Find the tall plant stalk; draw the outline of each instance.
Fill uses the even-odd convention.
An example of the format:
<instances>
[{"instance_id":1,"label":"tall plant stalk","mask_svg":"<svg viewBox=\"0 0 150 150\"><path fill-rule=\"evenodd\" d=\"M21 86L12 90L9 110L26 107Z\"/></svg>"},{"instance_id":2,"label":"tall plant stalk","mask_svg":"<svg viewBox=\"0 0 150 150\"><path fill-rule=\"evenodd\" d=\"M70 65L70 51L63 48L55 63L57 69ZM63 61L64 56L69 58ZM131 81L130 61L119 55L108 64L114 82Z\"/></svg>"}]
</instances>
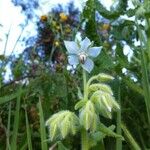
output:
<instances>
[{"instance_id":1,"label":"tall plant stalk","mask_svg":"<svg viewBox=\"0 0 150 150\"><path fill-rule=\"evenodd\" d=\"M131 134L125 125L124 125L122 122L121 127L124 133L124 136L126 140L130 145L131 149L136 150L141 150L141 148L140 147L132 136Z\"/></svg>"},{"instance_id":2,"label":"tall plant stalk","mask_svg":"<svg viewBox=\"0 0 150 150\"><path fill-rule=\"evenodd\" d=\"M83 128L81 132L81 141L82 143L81 144L82 150L88 150L89 148L88 134L87 131ZM87 100L87 90L86 81L87 83L86 78L86 72L83 68L83 80L84 94L84 99L82 100Z\"/></svg>"},{"instance_id":3,"label":"tall plant stalk","mask_svg":"<svg viewBox=\"0 0 150 150\"><path fill-rule=\"evenodd\" d=\"M117 134L121 135L121 109L117 112ZM116 140L116 150L122 150L122 140L118 138ZM120 83L119 81L118 92L118 103L120 106L121 107L121 96L120 93L121 95L120 90Z\"/></svg>"},{"instance_id":4,"label":"tall plant stalk","mask_svg":"<svg viewBox=\"0 0 150 150\"><path fill-rule=\"evenodd\" d=\"M3 54L5 55L8 43L8 41L10 34L12 26L12 23L9 28L8 33L6 35L6 39L4 47L4 51Z\"/></svg>"},{"instance_id":5,"label":"tall plant stalk","mask_svg":"<svg viewBox=\"0 0 150 150\"><path fill-rule=\"evenodd\" d=\"M148 41L149 39L146 41L143 35L142 31L139 26L137 20L136 23L138 31L140 41L141 45L141 61L142 77L142 81L144 92L144 97L147 111L149 126L150 124L150 83L148 77L148 71L147 60L145 54L145 49L147 50L149 49L148 45L150 44L148 44L150 41ZM144 47L143 45L144 43Z\"/></svg>"},{"instance_id":6,"label":"tall plant stalk","mask_svg":"<svg viewBox=\"0 0 150 150\"><path fill-rule=\"evenodd\" d=\"M12 108L11 104L12 105L10 101L8 108L9 106L8 111L9 109L8 113L8 117L7 128L7 135L6 146L6 150L11 150L10 145L10 140L9 142L10 135L10 131L11 117L11 108L12 110L11 106Z\"/></svg>"}]
</instances>

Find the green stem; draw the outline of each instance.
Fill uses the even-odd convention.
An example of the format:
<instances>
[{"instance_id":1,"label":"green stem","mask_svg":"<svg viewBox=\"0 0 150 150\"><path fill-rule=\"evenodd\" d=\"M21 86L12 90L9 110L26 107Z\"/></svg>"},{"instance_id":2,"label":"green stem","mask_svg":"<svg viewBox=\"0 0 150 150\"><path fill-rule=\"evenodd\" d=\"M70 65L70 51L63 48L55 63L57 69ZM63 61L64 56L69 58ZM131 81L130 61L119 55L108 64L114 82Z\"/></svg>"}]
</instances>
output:
<instances>
[{"instance_id":1,"label":"green stem","mask_svg":"<svg viewBox=\"0 0 150 150\"><path fill-rule=\"evenodd\" d=\"M84 94L84 100L87 100L87 93L88 95L87 90L87 86L85 85L87 85L86 81L87 83L86 78L86 72L83 68L83 82Z\"/></svg>"},{"instance_id":2,"label":"green stem","mask_svg":"<svg viewBox=\"0 0 150 150\"><path fill-rule=\"evenodd\" d=\"M131 145L128 145L132 148L130 149L137 150L141 150L141 149L135 140L132 136L131 134L125 125L122 123L121 125L122 131L123 129L125 140Z\"/></svg>"},{"instance_id":3,"label":"green stem","mask_svg":"<svg viewBox=\"0 0 150 150\"><path fill-rule=\"evenodd\" d=\"M121 135L121 109L117 112L117 134ZM122 150L122 140L118 138L116 140L116 150ZM121 108L121 102L120 88L120 84L119 82L118 91L118 102Z\"/></svg>"},{"instance_id":4,"label":"green stem","mask_svg":"<svg viewBox=\"0 0 150 150\"><path fill-rule=\"evenodd\" d=\"M98 145L100 149L101 150L105 150L105 147L103 139L99 142L99 145Z\"/></svg>"},{"instance_id":5,"label":"green stem","mask_svg":"<svg viewBox=\"0 0 150 150\"><path fill-rule=\"evenodd\" d=\"M89 148L88 134L86 130L84 129L82 129L81 133L81 137L82 145L81 143L82 150L88 150Z\"/></svg>"},{"instance_id":6,"label":"green stem","mask_svg":"<svg viewBox=\"0 0 150 150\"><path fill-rule=\"evenodd\" d=\"M6 36L6 41L5 42L3 55L5 55L8 43L8 41L10 34L12 26L12 23L9 28L8 32Z\"/></svg>"},{"instance_id":7,"label":"green stem","mask_svg":"<svg viewBox=\"0 0 150 150\"><path fill-rule=\"evenodd\" d=\"M137 21L136 21L138 32L141 45L141 61L142 77L143 82L144 96L145 101L147 112L149 125L150 123L150 98L149 100L150 94L150 85L148 77L148 71L147 67L148 69L147 61L145 55L145 49L144 50L142 46L144 42L144 48L147 48L147 49L149 48L145 46L147 46L147 40L146 42L143 36L142 32L139 26Z\"/></svg>"},{"instance_id":8,"label":"green stem","mask_svg":"<svg viewBox=\"0 0 150 150\"><path fill-rule=\"evenodd\" d=\"M87 88L91 83L92 81L97 80L97 76L94 76L90 78L87 83Z\"/></svg>"},{"instance_id":9,"label":"green stem","mask_svg":"<svg viewBox=\"0 0 150 150\"><path fill-rule=\"evenodd\" d=\"M11 117L11 108L12 110L11 106L11 102L10 101L8 108L9 106L8 117L7 130L7 139L6 150L11 150L10 145L10 140L9 142L10 135L10 131Z\"/></svg>"},{"instance_id":10,"label":"green stem","mask_svg":"<svg viewBox=\"0 0 150 150\"><path fill-rule=\"evenodd\" d=\"M82 143L81 144L82 150L88 150L89 148L89 144L88 135L87 131L83 128L81 132L81 141ZM86 80L86 72L83 68L83 81L84 95L84 100L87 100L88 98L88 93L86 92L88 92Z\"/></svg>"},{"instance_id":11,"label":"green stem","mask_svg":"<svg viewBox=\"0 0 150 150\"><path fill-rule=\"evenodd\" d=\"M97 76L94 76L90 78L86 84L84 84L85 86L84 88L85 90L84 91L85 91L85 96L86 96L84 100L88 100L88 95L89 93L88 93L88 89L90 85L93 82L93 80L97 80ZM86 78L86 74L85 74L85 77L84 77L84 75L83 75L83 78ZM84 74L84 73L83 73Z\"/></svg>"}]
</instances>

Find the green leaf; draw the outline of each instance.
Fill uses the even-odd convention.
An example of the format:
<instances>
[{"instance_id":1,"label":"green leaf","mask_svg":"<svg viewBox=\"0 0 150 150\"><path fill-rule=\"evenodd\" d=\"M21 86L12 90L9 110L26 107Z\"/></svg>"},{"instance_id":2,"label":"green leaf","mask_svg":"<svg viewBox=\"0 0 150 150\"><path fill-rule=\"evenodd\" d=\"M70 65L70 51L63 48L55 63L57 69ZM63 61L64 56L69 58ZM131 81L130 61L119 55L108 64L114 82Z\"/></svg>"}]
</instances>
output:
<instances>
[{"instance_id":1,"label":"green leaf","mask_svg":"<svg viewBox=\"0 0 150 150\"><path fill-rule=\"evenodd\" d=\"M19 91L15 92L17 93L10 94L12 95L8 95L1 97L0 98L0 105L8 102L17 98L18 94L17 92Z\"/></svg>"},{"instance_id":2,"label":"green leaf","mask_svg":"<svg viewBox=\"0 0 150 150\"><path fill-rule=\"evenodd\" d=\"M119 3L114 11L110 10L112 11L109 11L101 4L99 0L95 0L95 3L96 9L99 13L99 14L108 19L117 19L119 16L124 14L127 6L127 0L119 0Z\"/></svg>"},{"instance_id":3,"label":"green leaf","mask_svg":"<svg viewBox=\"0 0 150 150\"><path fill-rule=\"evenodd\" d=\"M58 150L70 150L64 146L62 142L58 142Z\"/></svg>"},{"instance_id":4,"label":"green leaf","mask_svg":"<svg viewBox=\"0 0 150 150\"><path fill-rule=\"evenodd\" d=\"M97 143L102 140L106 137L106 134L100 131L98 131L96 132L91 134L91 136L90 143L91 147L96 146ZM112 125L108 127L112 132L115 128L115 127L116 126Z\"/></svg>"},{"instance_id":5,"label":"green leaf","mask_svg":"<svg viewBox=\"0 0 150 150\"><path fill-rule=\"evenodd\" d=\"M83 16L88 19L94 17L92 16L93 14L91 13L95 12L95 5L94 0L88 0L86 3L86 4L83 11Z\"/></svg>"},{"instance_id":6,"label":"green leaf","mask_svg":"<svg viewBox=\"0 0 150 150\"><path fill-rule=\"evenodd\" d=\"M16 150L17 148L17 140L19 125L19 121L20 109L21 95L22 91L21 86L18 91L17 100L15 114L14 122L13 129L13 134L11 140L11 148L12 150Z\"/></svg>"},{"instance_id":7,"label":"green leaf","mask_svg":"<svg viewBox=\"0 0 150 150\"><path fill-rule=\"evenodd\" d=\"M131 134L127 128L124 124L121 124L121 127L124 133L125 140L130 144L131 148L132 149L137 150L141 150L140 146L139 146Z\"/></svg>"},{"instance_id":8,"label":"green leaf","mask_svg":"<svg viewBox=\"0 0 150 150\"><path fill-rule=\"evenodd\" d=\"M131 80L129 79L123 78L123 80L127 85L128 86L134 91L142 95L144 95L143 89L138 85Z\"/></svg>"},{"instance_id":9,"label":"green leaf","mask_svg":"<svg viewBox=\"0 0 150 150\"><path fill-rule=\"evenodd\" d=\"M12 105L10 101L8 108L8 113L7 126L7 140L6 149L10 150L10 140L9 142L10 138L9 140L10 135L10 131L11 119Z\"/></svg>"},{"instance_id":10,"label":"green leaf","mask_svg":"<svg viewBox=\"0 0 150 150\"><path fill-rule=\"evenodd\" d=\"M127 16L130 17L134 16L136 12L136 9L130 9L126 11Z\"/></svg>"},{"instance_id":11,"label":"green leaf","mask_svg":"<svg viewBox=\"0 0 150 150\"><path fill-rule=\"evenodd\" d=\"M116 138L121 138L121 140L125 140L124 139L121 135L119 135L114 132L109 128L104 125L105 124L100 123L98 127L98 130L103 133L107 135L105 136L110 136Z\"/></svg>"},{"instance_id":12,"label":"green leaf","mask_svg":"<svg viewBox=\"0 0 150 150\"><path fill-rule=\"evenodd\" d=\"M30 139L32 139L31 135L31 131L28 118L26 107L25 108L25 112L26 126L27 134L28 148L30 150L32 150L32 140Z\"/></svg>"},{"instance_id":13,"label":"green leaf","mask_svg":"<svg viewBox=\"0 0 150 150\"><path fill-rule=\"evenodd\" d=\"M43 111L41 102L41 98L39 97L38 109L39 109L40 124L40 130L41 144L41 150L47 150L48 149L47 144L45 141L46 141L46 135L45 124Z\"/></svg>"},{"instance_id":14,"label":"green leaf","mask_svg":"<svg viewBox=\"0 0 150 150\"><path fill-rule=\"evenodd\" d=\"M89 0L86 2L86 6L84 7L83 14L84 18L88 19L87 20L85 30L86 36L90 39L91 39L96 43L94 44L99 44L100 39L97 33L97 26L95 18L95 0Z\"/></svg>"}]
</instances>

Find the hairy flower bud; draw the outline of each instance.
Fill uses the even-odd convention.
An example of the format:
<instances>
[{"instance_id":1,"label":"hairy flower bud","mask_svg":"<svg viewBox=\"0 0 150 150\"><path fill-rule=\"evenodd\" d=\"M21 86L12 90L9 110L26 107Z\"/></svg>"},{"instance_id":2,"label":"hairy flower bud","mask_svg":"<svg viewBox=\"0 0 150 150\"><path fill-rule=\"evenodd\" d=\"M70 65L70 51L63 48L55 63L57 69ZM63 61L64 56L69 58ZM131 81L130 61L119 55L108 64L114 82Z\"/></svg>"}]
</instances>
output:
<instances>
[{"instance_id":1,"label":"hairy flower bud","mask_svg":"<svg viewBox=\"0 0 150 150\"><path fill-rule=\"evenodd\" d=\"M111 76L103 73L101 73L97 75L97 80L101 82L105 82L110 81L114 79L115 78Z\"/></svg>"},{"instance_id":2,"label":"hairy flower bud","mask_svg":"<svg viewBox=\"0 0 150 150\"><path fill-rule=\"evenodd\" d=\"M53 115L52 116L52 117L47 120L46 125L47 127L48 125L49 130L49 134L51 141L52 141L57 138L59 137L61 138L65 138L68 134L72 134L74 135L78 129L79 127L79 122L78 118L73 112L67 111L61 111Z\"/></svg>"},{"instance_id":3,"label":"hairy flower bud","mask_svg":"<svg viewBox=\"0 0 150 150\"><path fill-rule=\"evenodd\" d=\"M87 101L86 105L80 110L79 118L80 120L80 124L87 130L93 131L94 132L96 130L98 121L98 117L96 113L95 114L95 109L93 103L91 101Z\"/></svg>"}]
</instances>

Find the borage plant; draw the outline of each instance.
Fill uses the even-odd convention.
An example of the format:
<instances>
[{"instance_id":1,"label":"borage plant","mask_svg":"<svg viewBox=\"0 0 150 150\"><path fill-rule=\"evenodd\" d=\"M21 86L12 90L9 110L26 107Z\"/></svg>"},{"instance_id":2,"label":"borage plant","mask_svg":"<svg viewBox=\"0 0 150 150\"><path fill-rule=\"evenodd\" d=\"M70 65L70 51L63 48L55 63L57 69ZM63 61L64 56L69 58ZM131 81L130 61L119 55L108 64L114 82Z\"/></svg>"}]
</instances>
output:
<instances>
[{"instance_id":1,"label":"borage plant","mask_svg":"<svg viewBox=\"0 0 150 150\"><path fill-rule=\"evenodd\" d=\"M75 106L75 110L79 110L79 115L77 116L74 112L68 111L70 110L61 111L51 116L46 122L46 126L48 126L50 139L50 141L63 139L70 134L74 135L78 132L82 133L81 134L81 146L82 150L87 150L94 146L96 146L99 141L102 141L105 136L110 136L123 139L123 137L113 132L115 126L106 127L100 120L99 114L107 118L112 118L112 111L119 111L120 109L118 104L115 100L113 93L109 85L105 84L105 82L113 80L112 76L101 73L97 75L93 76L86 82L86 72L90 73L94 66L94 64L91 58L96 57L100 54L101 47L93 47L93 43L87 38L83 39L85 40L79 42L69 41L64 41L65 46L68 52L68 60L69 64L74 65L81 65L83 69L83 76L84 92L83 97Z\"/></svg>"}]
</instances>

